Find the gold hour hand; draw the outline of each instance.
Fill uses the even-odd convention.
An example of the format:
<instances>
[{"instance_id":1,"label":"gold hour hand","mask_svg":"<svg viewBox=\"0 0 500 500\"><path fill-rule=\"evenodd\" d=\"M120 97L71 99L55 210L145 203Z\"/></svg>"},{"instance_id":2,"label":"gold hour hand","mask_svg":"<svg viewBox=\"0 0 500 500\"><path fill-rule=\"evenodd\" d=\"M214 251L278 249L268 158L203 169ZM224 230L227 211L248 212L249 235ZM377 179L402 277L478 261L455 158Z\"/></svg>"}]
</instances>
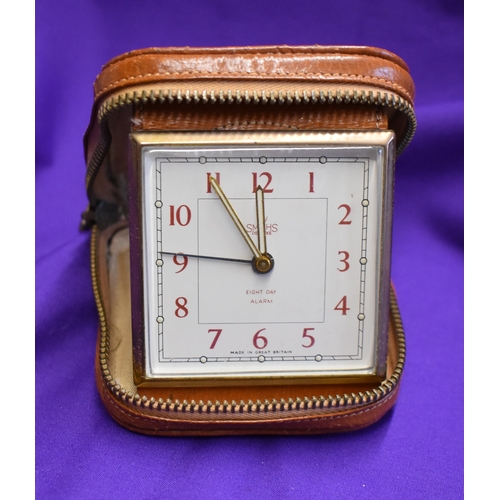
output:
<instances>
[{"instance_id":1,"label":"gold hour hand","mask_svg":"<svg viewBox=\"0 0 500 500\"><path fill-rule=\"evenodd\" d=\"M214 177L210 177L210 182L213 188L241 235L253 254L252 266L255 271L259 273L267 273L272 269L274 262L272 258L266 254L263 254L255 244L247 232L240 219L217 181Z\"/></svg>"}]
</instances>

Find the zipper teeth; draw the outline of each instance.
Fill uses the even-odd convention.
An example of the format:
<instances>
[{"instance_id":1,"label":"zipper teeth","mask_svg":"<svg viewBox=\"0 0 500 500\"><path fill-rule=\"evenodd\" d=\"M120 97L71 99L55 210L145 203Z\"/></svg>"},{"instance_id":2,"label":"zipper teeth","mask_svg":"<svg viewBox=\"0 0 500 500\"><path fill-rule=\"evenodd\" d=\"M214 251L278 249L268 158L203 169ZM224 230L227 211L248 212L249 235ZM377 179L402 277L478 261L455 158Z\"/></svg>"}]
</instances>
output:
<instances>
[{"instance_id":1,"label":"zipper teeth","mask_svg":"<svg viewBox=\"0 0 500 500\"><path fill-rule=\"evenodd\" d=\"M405 99L395 94L386 92L358 90L314 91L275 91L263 90L257 91L207 90L199 91L163 89L124 92L110 98L101 105L98 111L98 118L101 129L101 136L95 151L88 165L86 181L88 197L92 206L94 206L93 183L109 147L111 138L106 119L111 112L123 107L135 104L158 103L229 104L267 104L272 105L309 104L367 104L388 107L402 112L408 117L408 126L404 137L397 148L397 155L401 154L413 138L416 128L416 118L412 105Z\"/></svg>"},{"instance_id":2,"label":"zipper teeth","mask_svg":"<svg viewBox=\"0 0 500 500\"><path fill-rule=\"evenodd\" d=\"M201 91L152 89L148 90L125 92L106 100L99 109L98 116L100 122L112 111L123 106L134 104L158 103L229 104L268 104L272 105L297 104L365 104L383 106L393 108L406 114L409 120L409 125L405 136L398 147L398 155L402 152L412 139L416 129L416 118L412 105L405 99L395 94L389 92L357 90L315 91L276 91L262 90L258 91L206 90Z\"/></svg>"},{"instance_id":3,"label":"zipper teeth","mask_svg":"<svg viewBox=\"0 0 500 500\"><path fill-rule=\"evenodd\" d=\"M398 357L394 373L376 388L363 392L339 395L318 396L284 399L236 401L195 401L149 398L126 390L114 379L109 369L109 332L107 326L106 315L98 280L99 273L97 256L98 230L94 225L92 230L91 247L91 267L92 283L100 324L99 353L100 369L107 386L115 397L129 404L148 409L170 412L196 413L209 414L276 413L292 411L339 408L346 408L376 402L394 390L400 381L404 367L406 351L404 332L396 298L391 289L390 303L398 347Z\"/></svg>"}]
</instances>

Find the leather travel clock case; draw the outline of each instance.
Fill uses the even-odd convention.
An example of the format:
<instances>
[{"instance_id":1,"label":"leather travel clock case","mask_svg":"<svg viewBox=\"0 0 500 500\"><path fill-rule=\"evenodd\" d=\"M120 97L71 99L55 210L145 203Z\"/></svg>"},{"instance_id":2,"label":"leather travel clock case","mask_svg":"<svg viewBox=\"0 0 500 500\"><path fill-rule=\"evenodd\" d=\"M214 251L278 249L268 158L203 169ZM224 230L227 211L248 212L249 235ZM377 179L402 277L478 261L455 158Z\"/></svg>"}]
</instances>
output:
<instances>
[{"instance_id":1,"label":"leather travel clock case","mask_svg":"<svg viewBox=\"0 0 500 500\"><path fill-rule=\"evenodd\" d=\"M130 257L131 251L129 210L130 188L131 134L139 132L166 132L303 131L394 131L397 156L411 141L416 125L413 107L414 85L407 66L398 56L379 48L340 46L193 48L155 48L133 51L114 58L103 67L94 84L94 103L84 143L87 170L86 183L89 206L82 216L82 228L91 229L91 259L92 281L99 318L95 370L98 391L106 409L119 424L135 432L157 435L305 434L349 431L363 428L379 420L397 401L405 360L405 338L395 295L392 289L388 304L390 320L387 350L387 370L383 380L364 382L211 386L195 387L138 387L134 378L134 359Z\"/></svg>"}]
</instances>

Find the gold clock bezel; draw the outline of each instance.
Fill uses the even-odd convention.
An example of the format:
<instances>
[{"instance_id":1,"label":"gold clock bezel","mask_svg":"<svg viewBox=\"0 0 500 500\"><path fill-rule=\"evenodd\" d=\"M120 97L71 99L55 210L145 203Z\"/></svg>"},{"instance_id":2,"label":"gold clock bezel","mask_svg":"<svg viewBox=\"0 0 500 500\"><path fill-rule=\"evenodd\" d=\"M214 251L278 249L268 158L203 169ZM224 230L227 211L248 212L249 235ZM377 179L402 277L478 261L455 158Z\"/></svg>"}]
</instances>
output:
<instances>
[{"instance_id":1,"label":"gold clock bezel","mask_svg":"<svg viewBox=\"0 0 500 500\"><path fill-rule=\"evenodd\" d=\"M302 384L368 383L383 380L386 372L390 313L390 278L393 192L395 153L395 134L391 131L370 130L365 131L305 132L278 132L137 132L130 135L131 150L129 170L129 213L130 235L131 299L134 382L137 386L150 387L183 387ZM285 370L273 377L251 376L222 376L178 378L158 377L149 377L146 370L145 323L144 249L142 160L144 147L192 148L223 147L266 147L271 146L284 147L330 147L334 146L379 147L384 167L379 188L382 192L381 203L382 216L379 229L378 304L376 335L376 353L372 372L358 375L339 375L324 371L313 375L301 376L289 373Z\"/></svg>"}]
</instances>

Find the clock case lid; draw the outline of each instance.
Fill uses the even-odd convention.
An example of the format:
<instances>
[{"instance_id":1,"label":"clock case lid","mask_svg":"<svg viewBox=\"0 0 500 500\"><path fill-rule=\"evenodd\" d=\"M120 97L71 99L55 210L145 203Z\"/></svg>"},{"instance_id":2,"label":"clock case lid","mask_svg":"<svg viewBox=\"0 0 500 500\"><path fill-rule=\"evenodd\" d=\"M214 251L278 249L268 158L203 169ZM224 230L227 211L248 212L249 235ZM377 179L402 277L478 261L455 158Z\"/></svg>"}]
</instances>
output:
<instances>
[{"instance_id":1,"label":"clock case lid","mask_svg":"<svg viewBox=\"0 0 500 500\"><path fill-rule=\"evenodd\" d=\"M92 249L92 279L100 320L96 359L96 377L100 395L108 411L121 425L138 432L158 435L335 432L362 428L376 421L391 408L397 396L405 358L404 336L395 297L391 294L391 317L387 375L382 383L314 386L267 387L264 392L250 387L225 392L211 388L181 391L172 399L170 390L136 388L132 378L132 356L116 356L113 351L118 338L123 334L110 318L130 316L130 272L128 239L122 237L128 226L130 133L144 131L255 131L298 130L303 131L394 130L399 155L405 148L415 133L416 121L413 109L414 85L407 66L399 57L385 50L368 47L275 46L271 47L189 48L153 48L130 52L113 59L103 67L94 84L94 102L84 144L87 168L86 185L89 204L82 216L81 229L93 228Z\"/></svg>"}]
</instances>

